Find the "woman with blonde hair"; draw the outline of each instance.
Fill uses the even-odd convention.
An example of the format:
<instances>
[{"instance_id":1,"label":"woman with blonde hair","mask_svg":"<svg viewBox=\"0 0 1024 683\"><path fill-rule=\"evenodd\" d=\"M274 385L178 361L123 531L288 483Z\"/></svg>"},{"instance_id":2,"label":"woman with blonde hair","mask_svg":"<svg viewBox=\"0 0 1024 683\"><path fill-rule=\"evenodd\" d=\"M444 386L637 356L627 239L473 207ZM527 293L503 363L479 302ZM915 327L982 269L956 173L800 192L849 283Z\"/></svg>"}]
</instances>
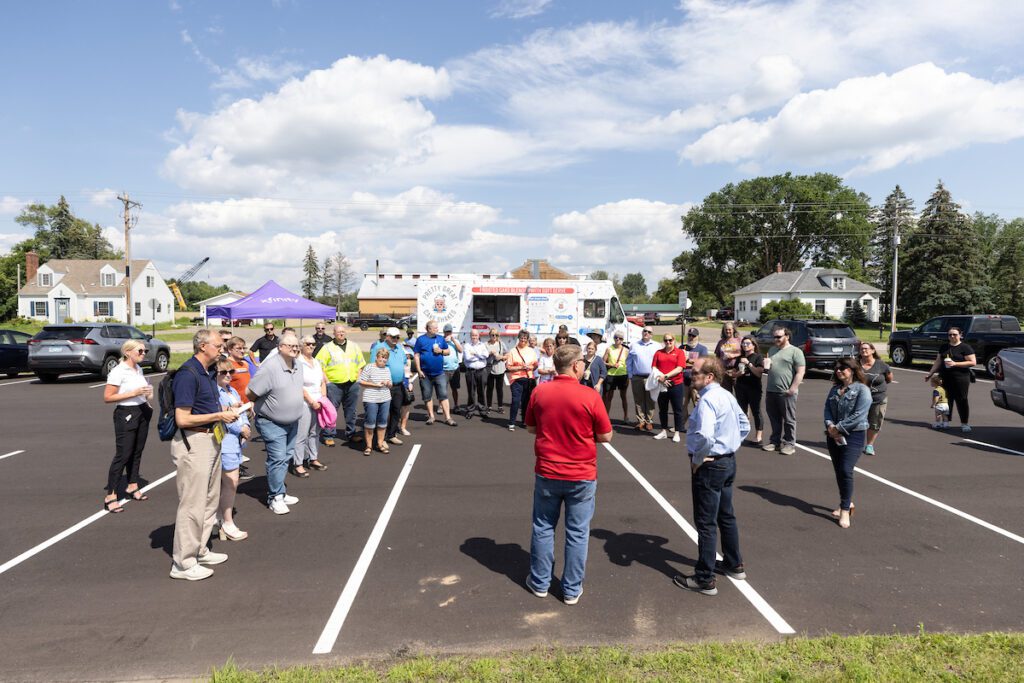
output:
<instances>
[{"instance_id":1,"label":"woman with blonde hair","mask_svg":"<svg viewBox=\"0 0 1024 683\"><path fill-rule=\"evenodd\" d=\"M219 536L221 540L242 541L248 537L248 533L239 529L235 524L233 510L239 480L242 461L242 449L252 433L245 412L240 412L237 421L224 424L224 432L220 449L221 474L217 521L219 525ZM243 399L231 385L236 370L232 359L224 358L216 362L217 376L218 400L223 410L239 409L243 404Z\"/></svg>"},{"instance_id":2,"label":"woman with blonde hair","mask_svg":"<svg viewBox=\"0 0 1024 683\"><path fill-rule=\"evenodd\" d=\"M328 467L318 460L318 441L320 428L317 414L320 408L320 402L327 396L326 376L320 361L313 356L317 341L311 334L301 338L301 350L297 359L303 375L303 399L307 406L307 410L303 412L299 420L293 455L289 470L293 475L304 478L309 477L308 467L317 470L324 470Z\"/></svg>"},{"instance_id":3,"label":"woman with blonde hair","mask_svg":"<svg viewBox=\"0 0 1024 683\"><path fill-rule=\"evenodd\" d=\"M126 475L127 481L126 496L137 501L147 500L148 496L139 489L139 474L141 459L148 435L150 421L153 411L147 400L153 395L153 389L144 376L140 362L144 359L146 352L145 344L141 341L132 339L125 342L121 348L121 362L108 374L103 398L105 403L117 403L113 415L115 439L115 453L108 471L106 494L103 501L104 508L110 513L120 513L124 508L119 504L116 488L122 474Z\"/></svg>"}]
</instances>

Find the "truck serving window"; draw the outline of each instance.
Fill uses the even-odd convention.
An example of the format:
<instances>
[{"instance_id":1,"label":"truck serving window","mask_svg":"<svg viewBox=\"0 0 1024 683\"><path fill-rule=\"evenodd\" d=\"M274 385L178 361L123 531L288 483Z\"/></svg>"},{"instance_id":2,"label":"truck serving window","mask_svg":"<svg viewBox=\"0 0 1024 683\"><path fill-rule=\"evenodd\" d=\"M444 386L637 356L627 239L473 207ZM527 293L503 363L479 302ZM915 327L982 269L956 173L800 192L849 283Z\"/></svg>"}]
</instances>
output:
<instances>
[{"instance_id":1,"label":"truck serving window","mask_svg":"<svg viewBox=\"0 0 1024 683\"><path fill-rule=\"evenodd\" d=\"M515 323L520 321L520 296L484 296L476 295L473 299L473 322L494 323Z\"/></svg>"},{"instance_id":2,"label":"truck serving window","mask_svg":"<svg viewBox=\"0 0 1024 683\"><path fill-rule=\"evenodd\" d=\"M604 319L606 315L606 301L602 299L586 299L583 303L583 318L600 319Z\"/></svg>"},{"instance_id":3,"label":"truck serving window","mask_svg":"<svg viewBox=\"0 0 1024 683\"><path fill-rule=\"evenodd\" d=\"M612 297L610 304L609 324L619 324L625 321L625 317L620 304L616 297Z\"/></svg>"}]
</instances>

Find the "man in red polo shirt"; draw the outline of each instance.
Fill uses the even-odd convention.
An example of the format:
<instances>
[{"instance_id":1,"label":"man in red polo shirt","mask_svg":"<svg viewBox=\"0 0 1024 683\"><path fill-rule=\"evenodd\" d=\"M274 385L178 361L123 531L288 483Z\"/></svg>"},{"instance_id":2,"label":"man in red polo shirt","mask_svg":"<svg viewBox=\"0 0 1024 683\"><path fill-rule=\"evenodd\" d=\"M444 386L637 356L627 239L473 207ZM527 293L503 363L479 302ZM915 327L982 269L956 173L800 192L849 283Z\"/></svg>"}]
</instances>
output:
<instances>
[{"instance_id":1,"label":"man in red polo shirt","mask_svg":"<svg viewBox=\"0 0 1024 683\"><path fill-rule=\"evenodd\" d=\"M533 391L526 413L526 424L529 432L535 435L535 482L531 547L531 568L526 587L537 597L546 597L551 580L554 557L554 532L563 503L565 507L565 556L562 583L563 600L568 605L576 605L582 592L591 520L594 511L596 490L596 443L612 441L612 427L600 395L589 387L580 384L585 366L580 346L564 345L554 351L554 365L557 374L552 381L541 385Z\"/></svg>"}]
</instances>

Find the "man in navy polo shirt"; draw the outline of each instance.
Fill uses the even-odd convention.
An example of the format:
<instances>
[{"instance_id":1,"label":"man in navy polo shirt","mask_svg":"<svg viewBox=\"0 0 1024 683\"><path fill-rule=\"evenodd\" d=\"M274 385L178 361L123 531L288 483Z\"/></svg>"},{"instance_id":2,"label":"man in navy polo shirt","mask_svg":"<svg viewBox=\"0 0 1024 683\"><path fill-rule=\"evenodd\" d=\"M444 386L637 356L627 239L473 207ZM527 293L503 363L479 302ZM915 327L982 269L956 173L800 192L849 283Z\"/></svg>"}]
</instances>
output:
<instances>
[{"instance_id":1,"label":"man in navy polo shirt","mask_svg":"<svg viewBox=\"0 0 1024 683\"><path fill-rule=\"evenodd\" d=\"M612 440L612 427L600 395L588 386L580 384L585 366L579 345L563 345L554 352L555 378L532 391L525 418L528 431L536 436L534 449L536 458L530 569L527 587L536 597L546 597L551 580L554 557L554 532L563 503L565 507L565 556L562 580L563 600L568 605L576 605L582 593L591 521L595 505L597 468L596 463L596 442L606 443Z\"/></svg>"},{"instance_id":2,"label":"man in navy polo shirt","mask_svg":"<svg viewBox=\"0 0 1024 683\"><path fill-rule=\"evenodd\" d=\"M176 479L179 502L175 522L170 578L194 581L208 578L214 571L208 567L228 560L227 554L214 552L207 547L215 520L219 502L220 480L220 446L212 431L219 422L234 422L238 416L233 410L221 410L215 372L207 368L215 367L224 343L208 329L201 329L194 335L193 344L195 355L184 363L174 375L173 384L175 419L178 428L171 443L171 455L177 470Z\"/></svg>"},{"instance_id":3,"label":"man in navy polo shirt","mask_svg":"<svg viewBox=\"0 0 1024 683\"><path fill-rule=\"evenodd\" d=\"M458 426L450 415L448 396L447 378L443 366L444 357L451 354L452 350L444 338L438 335L438 324L434 319L426 323L426 333L417 339L414 346L414 358L417 372L420 376L420 384L422 395L428 414L427 425L433 424L435 420L432 398L435 390L445 419L445 425Z\"/></svg>"}]
</instances>

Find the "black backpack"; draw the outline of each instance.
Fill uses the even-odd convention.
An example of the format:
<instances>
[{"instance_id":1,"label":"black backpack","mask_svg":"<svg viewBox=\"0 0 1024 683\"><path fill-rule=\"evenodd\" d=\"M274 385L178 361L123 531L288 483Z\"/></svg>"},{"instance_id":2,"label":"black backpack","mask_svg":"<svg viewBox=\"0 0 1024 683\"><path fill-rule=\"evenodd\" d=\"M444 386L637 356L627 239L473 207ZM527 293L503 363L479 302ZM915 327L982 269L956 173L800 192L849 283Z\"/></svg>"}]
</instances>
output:
<instances>
[{"instance_id":1,"label":"black backpack","mask_svg":"<svg viewBox=\"0 0 1024 683\"><path fill-rule=\"evenodd\" d=\"M178 428L176 423L173 388L173 382L174 378L181 368L169 370L159 383L157 391L159 400L158 433L161 441L168 441L172 440ZM188 369L199 379L199 375L193 368Z\"/></svg>"}]
</instances>

